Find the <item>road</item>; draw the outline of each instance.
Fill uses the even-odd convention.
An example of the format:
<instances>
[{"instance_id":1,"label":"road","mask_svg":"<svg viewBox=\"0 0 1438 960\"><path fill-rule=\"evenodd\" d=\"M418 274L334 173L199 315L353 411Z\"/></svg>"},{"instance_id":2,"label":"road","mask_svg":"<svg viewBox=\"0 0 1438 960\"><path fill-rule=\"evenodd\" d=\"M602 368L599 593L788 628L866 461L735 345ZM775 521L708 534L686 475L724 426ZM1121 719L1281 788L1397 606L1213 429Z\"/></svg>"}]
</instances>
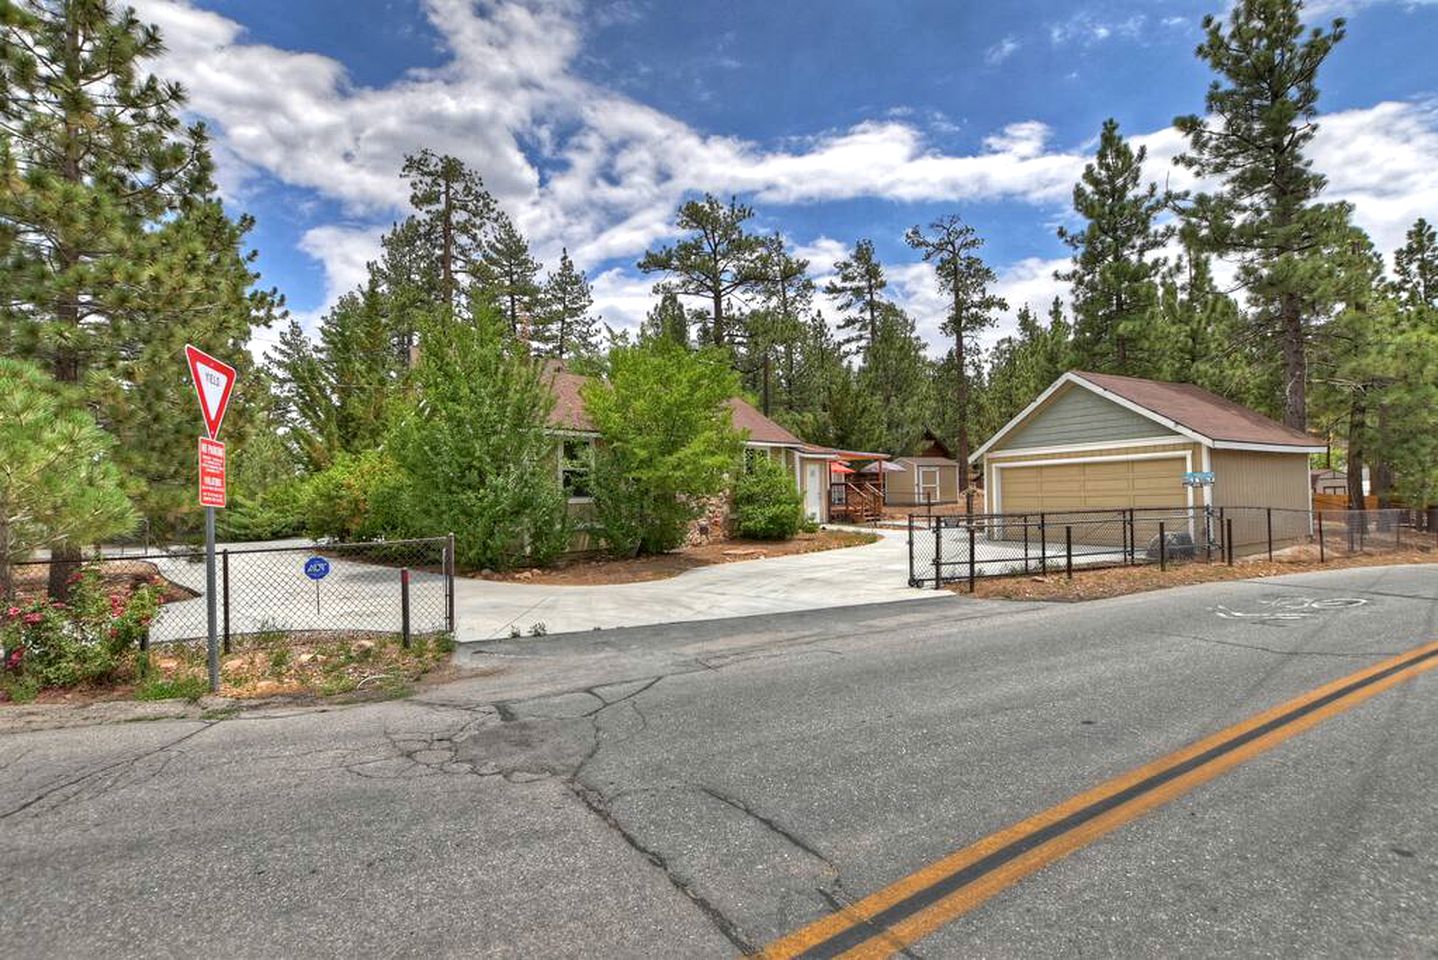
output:
<instances>
[{"instance_id":1,"label":"road","mask_svg":"<svg viewBox=\"0 0 1438 960\"><path fill-rule=\"evenodd\" d=\"M1409 657L1379 682L1372 667L1438 638L1438 569L1394 566L1218 584L1078 605L1015 604L957 598L478 645L461 655L482 674L391 703L18 733L0 737L0 941L11 956L207 956L726 957L796 934L817 957L847 936L881 956L902 947L916 957L1432 956L1438 947L1438 674ZM1068 831L923 911L864 928L876 895L930 892L972 843L987 851L1034 836L1026 820L1103 795L1105 780L1169 769L1161 759L1234 725L1249 732L1242 746ZM1306 695L1299 720L1265 734L1249 718ZM1358 690L1317 700L1311 691L1362 672Z\"/></svg>"}]
</instances>

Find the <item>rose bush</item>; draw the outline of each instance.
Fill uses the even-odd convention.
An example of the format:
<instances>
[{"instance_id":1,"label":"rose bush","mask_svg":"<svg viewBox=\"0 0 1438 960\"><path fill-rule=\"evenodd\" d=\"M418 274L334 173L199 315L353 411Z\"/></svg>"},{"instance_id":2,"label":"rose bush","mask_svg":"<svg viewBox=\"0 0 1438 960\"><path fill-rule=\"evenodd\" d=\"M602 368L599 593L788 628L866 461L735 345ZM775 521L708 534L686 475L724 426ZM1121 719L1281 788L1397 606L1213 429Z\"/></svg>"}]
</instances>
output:
<instances>
[{"instance_id":1,"label":"rose bush","mask_svg":"<svg viewBox=\"0 0 1438 960\"><path fill-rule=\"evenodd\" d=\"M111 680L127 670L137 668L139 647L160 604L160 593L150 584L115 589L107 586L96 567L86 567L73 580L68 604L41 598L8 604L0 621L0 687L12 700L31 699L39 689Z\"/></svg>"}]
</instances>

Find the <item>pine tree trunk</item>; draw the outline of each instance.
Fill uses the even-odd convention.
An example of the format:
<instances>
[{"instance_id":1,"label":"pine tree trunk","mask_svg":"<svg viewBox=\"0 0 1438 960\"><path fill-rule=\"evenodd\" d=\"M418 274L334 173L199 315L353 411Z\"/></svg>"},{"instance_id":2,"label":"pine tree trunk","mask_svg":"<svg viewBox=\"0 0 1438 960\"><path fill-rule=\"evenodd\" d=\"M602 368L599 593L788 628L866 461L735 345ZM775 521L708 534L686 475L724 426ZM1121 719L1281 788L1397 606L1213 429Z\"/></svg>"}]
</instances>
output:
<instances>
[{"instance_id":1,"label":"pine tree trunk","mask_svg":"<svg viewBox=\"0 0 1438 960\"><path fill-rule=\"evenodd\" d=\"M763 388L762 392L763 412L766 417L770 415L771 409L770 389L771 383L771 360L770 355L766 352L763 363Z\"/></svg>"},{"instance_id":2,"label":"pine tree trunk","mask_svg":"<svg viewBox=\"0 0 1438 960\"><path fill-rule=\"evenodd\" d=\"M1285 378L1285 406L1284 421L1287 426L1300 431L1306 431L1306 355L1303 325L1297 298L1291 294L1284 294L1281 301L1280 312L1282 350Z\"/></svg>"},{"instance_id":3,"label":"pine tree trunk","mask_svg":"<svg viewBox=\"0 0 1438 960\"><path fill-rule=\"evenodd\" d=\"M1350 509L1357 510L1365 509L1365 501L1362 478L1365 455L1362 444L1362 436L1366 422L1366 407L1364 395L1359 392L1351 402L1348 440L1347 463L1347 490Z\"/></svg>"},{"instance_id":4,"label":"pine tree trunk","mask_svg":"<svg viewBox=\"0 0 1438 960\"><path fill-rule=\"evenodd\" d=\"M723 308L723 296L722 291L715 289L712 294L713 310L713 319L711 337L715 346L722 347L725 343L725 338Z\"/></svg>"},{"instance_id":5,"label":"pine tree trunk","mask_svg":"<svg viewBox=\"0 0 1438 960\"><path fill-rule=\"evenodd\" d=\"M1377 499L1377 508L1387 509L1392 507L1394 480L1394 473L1390 464L1385 460L1375 460L1372 465L1372 491ZM1387 404L1380 404L1378 411L1378 450L1385 451L1390 450L1389 422L1389 408Z\"/></svg>"},{"instance_id":6,"label":"pine tree trunk","mask_svg":"<svg viewBox=\"0 0 1438 960\"><path fill-rule=\"evenodd\" d=\"M962 487L967 490L970 472L969 466L970 443L967 419L968 415L968 387L965 364L965 348L962 330L960 327L956 333L955 356L958 380L957 385L957 417L958 421L957 440L957 455L960 465ZM954 325L959 326L957 317Z\"/></svg>"}]
</instances>

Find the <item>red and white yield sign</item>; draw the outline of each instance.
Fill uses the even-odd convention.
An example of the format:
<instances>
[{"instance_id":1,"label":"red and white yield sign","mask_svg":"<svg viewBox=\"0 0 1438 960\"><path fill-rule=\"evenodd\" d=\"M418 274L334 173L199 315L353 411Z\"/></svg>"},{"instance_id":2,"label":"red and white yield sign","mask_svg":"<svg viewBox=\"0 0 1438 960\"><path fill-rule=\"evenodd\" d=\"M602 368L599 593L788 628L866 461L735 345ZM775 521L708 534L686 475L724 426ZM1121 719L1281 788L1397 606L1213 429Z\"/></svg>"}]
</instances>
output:
<instances>
[{"instance_id":1,"label":"red and white yield sign","mask_svg":"<svg viewBox=\"0 0 1438 960\"><path fill-rule=\"evenodd\" d=\"M226 507L226 446L221 442L202 437L198 441L199 485L199 501L202 506L211 507Z\"/></svg>"},{"instance_id":2,"label":"red and white yield sign","mask_svg":"<svg viewBox=\"0 0 1438 960\"><path fill-rule=\"evenodd\" d=\"M204 422L211 440L217 440L236 378L236 369L193 346L187 344L184 349L199 401Z\"/></svg>"}]
</instances>

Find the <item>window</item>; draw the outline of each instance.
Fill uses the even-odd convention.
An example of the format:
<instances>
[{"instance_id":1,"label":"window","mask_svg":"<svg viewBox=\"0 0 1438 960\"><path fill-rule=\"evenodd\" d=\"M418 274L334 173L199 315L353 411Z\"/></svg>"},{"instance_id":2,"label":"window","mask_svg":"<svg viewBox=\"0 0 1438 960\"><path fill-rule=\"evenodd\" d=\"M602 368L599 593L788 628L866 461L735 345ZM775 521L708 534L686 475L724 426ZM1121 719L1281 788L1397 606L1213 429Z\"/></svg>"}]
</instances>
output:
<instances>
[{"instance_id":1,"label":"window","mask_svg":"<svg viewBox=\"0 0 1438 960\"><path fill-rule=\"evenodd\" d=\"M561 486L568 499L587 499L592 497L593 442L586 439L564 439L561 445L559 466Z\"/></svg>"}]
</instances>

